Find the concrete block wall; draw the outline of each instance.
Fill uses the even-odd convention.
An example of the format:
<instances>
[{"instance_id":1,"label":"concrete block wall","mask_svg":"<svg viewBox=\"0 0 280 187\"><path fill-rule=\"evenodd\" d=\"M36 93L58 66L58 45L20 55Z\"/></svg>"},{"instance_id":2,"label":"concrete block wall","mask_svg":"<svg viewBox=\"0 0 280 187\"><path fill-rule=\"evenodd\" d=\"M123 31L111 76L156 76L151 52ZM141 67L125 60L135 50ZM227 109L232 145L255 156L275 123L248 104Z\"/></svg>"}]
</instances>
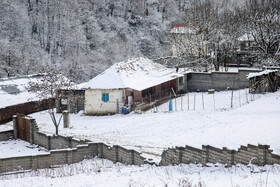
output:
<instances>
[{"instance_id":1,"label":"concrete block wall","mask_svg":"<svg viewBox=\"0 0 280 187\"><path fill-rule=\"evenodd\" d=\"M114 162L118 162L131 165L141 165L147 163L149 163L145 161L145 158L140 155L142 154L138 152L133 150L129 150L124 148L120 146L116 146L110 147L103 143L100 143L98 144L98 148L99 154L97 155L101 158L105 158L110 160Z\"/></svg>"},{"instance_id":2,"label":"concrete block wall","mask_svg":"<svg viewBox=\"0 0 280 187\"><path fill-rule=\"evenodd\" d=\"M226 88L235 89L233 90L247 88L249 87L249 79L248 81L247 76L249 73L258 72L262 70L253 70L241 69L237 72L219 72L203 73L193 72L185 74L185 81L184 85L185 91L193 92L198 90L202 91L206 91L209 89L214 89L218 91L223 91L228 89Z\"/></svg>"},{"instance_id":3,"label":"concrete block wall","mask_svg":"<svg viewBox=\"0 0 280 187\"><path fill-rule=\"evenodd\" d=\"M84 159L88 159L92 158L96 156L110 160L114 162L120 162L126 164L131 164L139 165L147 163L143 157L137 152L132 150L128 150L120 146L116 146L110 147L103 143L89 143L87 144L79 145L75 148L71 148L50 150L50 152L45 154L32 156L27 156L7 158L0 159L0 173L13 172L27 170L33 170L53 167L59 165L77 163L84 160Z\"/></svg>"},{"instance_id":4,"label":"concrete block wall","mask_svg":"<svg viewBox=\"0 0 280 187\"><path fill-rule=\"evenodd\" d=\"M83 140L79 140L72 137L66 137L59 135L47 135L41 132L40 132L35 120L34 119L30 119L31 123L30 122L31 128L31 138L30 143L36 144L41 146L45 147L50 150L54 149L73 148L78 146L76 145L84 144L90 141Z\"/></svg>"},{"instance_id":5,"label":"concrete block wall","mask_svg":"<svg viewBox=\"0 0 280 187\"><path fill-rule=\"evenodd\" d=\"M233 150L230 150L226 148L220 149L207 145L202 145L202 149L198 149L188 146L184 147L180 147L170 148L166 150L162 153L160 165L178 164L183 163L187 164L192 163L200 163L204 165L208 163L219 163L224 164L228 167L238 163L244 164L248 164L250 163L262 166L268 164L280 164L280 155L272 154L272 150L270 150L268 145L259 145L257 146L249 144L246 146L241 146L237 151Z\"/></svg>"},{"instance_id":6,"label":"concrete block wall","mask_svg":"<svg viewBox=\"0 0 280 187\"><path fill-rule=\"evenodd\" d=\"M189 146L185 146L183 150L182 148L182 163L200 163L202 162L201 153L202 155L202 150L194 148Z\"/></svg>"},{"instance_id":7,"label":"concrete block wall","mask_svg":"<svg viewBox=\"0 0 280 187\"><path fill-rule=\"evenodd\" d=\"M80 140L72 138L72 137L54 136L47 135L39 131L38 127L34 119L30 119L31 125L31 131L30 142L34 144L40 145L50 150L50 152L42 155L28 156L17 157L7 158L0 159L0 173L11 172L19 171L24 170L48 168L59 165L66 164L70 164L79 162L85 159L92 158L96 156L110 160L114 162L120 162L126 164L137 165L141 165L147 163L144 157L142 157L140 152L135 151L126 149L120 146L113 146L111 147L103 143L94 143L87 140Z\"/></svg>"},{"instance_id":8,"label":"concrete block wall","mask_svg":"<svg viewBox=\"0 0 280 187\"><path fill-rule=\"evenodd\" d=\"M0 141L6 141L13 138L13 130L7 130L5 131L1 131L0 134Z\"/></svg>"},{"instance_id":9,"label":"concrete block wall","mask_svg":"<svg viewBox=\"0 0 280 187\"><path fill-rule=\"evenodd\" d=\"M204 163L205 164L208 162L213 163L218 163L227 164L227 156L224 152L223 150L210 146L203 146L202 149L203 151L205 148L205 153L206 153L208 157L207 158L207 162Z\"/></svg>"}]
</instances>

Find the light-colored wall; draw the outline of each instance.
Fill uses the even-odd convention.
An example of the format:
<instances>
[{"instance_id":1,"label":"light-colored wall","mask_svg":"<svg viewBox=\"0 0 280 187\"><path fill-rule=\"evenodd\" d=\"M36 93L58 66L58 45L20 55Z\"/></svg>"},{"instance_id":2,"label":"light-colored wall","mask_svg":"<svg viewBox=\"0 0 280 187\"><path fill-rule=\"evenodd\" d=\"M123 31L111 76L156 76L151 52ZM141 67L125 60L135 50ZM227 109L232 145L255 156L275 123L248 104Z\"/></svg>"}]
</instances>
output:
<instances>
[{"instance_id":1,"label":"light-colored wall","mask_svg":"<svg viewBox=\"0 0 280 187\"><path fill-rule=\"evenodd\" d=\"M172 52L173 56L193 55L195 56L204 55L208 55L207 46L203 41L204 41L204 36L201 34L192 34L184 33L182 34L174 34L172 35L173 37Z\"/></svg>"},{"instance_id":2,"label":"light-colored wall","mask_svg":"<svg viewBox=\"0 0 280 187\"><path fill-rule=\"evenodd\" d=\"M234 90L248 88L249 86L249 80L247 79L247 75L254 72L258 72L261 70L251 70L241 69L237 72L219 72L205 73L193 72L185 74L185 80L186 80L184 84L185 88L185 91L189 91L191 92L199 90L202 91L208 91L208 89L214 89L217 91L223 91L229 89L227 88L234 89Z\"/></svg>"},{"instance_id":3,"label":"light-colored wall","mask_svg":"<svg viewBox=\"0 0 280 187\"><path fill-rule=\"evenodd\" d=\"M117 111L117 99L120 107L125 105L125 90L123 89L89 89L85 91L85 114L94 115L99 115L116 113ZM109 101L106 102L102 101L102 93L109 93Z\"/></svg>"}]
</instances>

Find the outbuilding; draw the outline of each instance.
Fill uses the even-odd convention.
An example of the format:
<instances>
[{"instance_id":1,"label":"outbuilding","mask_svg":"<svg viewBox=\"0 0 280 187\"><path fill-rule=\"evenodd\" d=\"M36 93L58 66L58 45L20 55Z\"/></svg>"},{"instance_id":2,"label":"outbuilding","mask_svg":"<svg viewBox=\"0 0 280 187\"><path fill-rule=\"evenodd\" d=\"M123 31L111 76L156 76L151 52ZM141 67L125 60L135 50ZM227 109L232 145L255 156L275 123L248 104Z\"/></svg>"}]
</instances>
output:
<instances>
[{"instance_id":1,"label":"outbuilding","mask_svg":"<svg viewBox=\"0 0 280 187\"><path fill-rule=\"evenodd\" d=\"M249 92L252 93L258 93L273 92L277 91L280 85L280 75L278 70L267 70L257 73L251 73L248 75L249 83Z\"/></svg>"}]
</instances>

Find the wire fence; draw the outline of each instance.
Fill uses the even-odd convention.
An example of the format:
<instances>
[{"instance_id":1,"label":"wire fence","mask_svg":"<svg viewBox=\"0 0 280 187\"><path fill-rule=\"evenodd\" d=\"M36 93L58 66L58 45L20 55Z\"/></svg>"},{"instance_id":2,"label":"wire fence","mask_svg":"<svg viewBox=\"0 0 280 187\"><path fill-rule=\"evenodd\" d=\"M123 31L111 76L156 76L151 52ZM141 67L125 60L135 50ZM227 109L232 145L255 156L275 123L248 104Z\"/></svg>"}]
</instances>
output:
<instances>
[{"instance_id":1,"label":"wire fence","mask_svg":"<svg viewBox=\"0 0 280 187\"><path fill-rule=\"evenodd\" d=\"M172 99L172 104L171 102L172 107L170 106L170 102L165 103L152 109L151 108L151 112L169 112L171 107L173 111L188 111L211 110L227 110L240 107L249 103L261 97L261 94L251 94L248 89L244 89L240 90L237 90L217 92L212 93L204 92L193 92L187 93L176 98Z\"/></svg>"}]
</instances>

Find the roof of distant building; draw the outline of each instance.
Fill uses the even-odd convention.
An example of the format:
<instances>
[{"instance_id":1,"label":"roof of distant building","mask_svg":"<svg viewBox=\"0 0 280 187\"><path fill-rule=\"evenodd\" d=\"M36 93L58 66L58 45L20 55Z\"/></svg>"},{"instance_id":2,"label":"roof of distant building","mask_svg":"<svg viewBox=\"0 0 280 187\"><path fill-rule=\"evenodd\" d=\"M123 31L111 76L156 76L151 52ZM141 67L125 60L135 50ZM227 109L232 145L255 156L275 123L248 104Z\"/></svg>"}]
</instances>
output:
<instances>
[{"instance_id":1,"label":"roof of distant building","mask_svg":"<svg viewBox=\"0 0 280 187\"><path fill-rule=\"evenodd\" d=\"M197 34L197 28L195 24L173 24L170 33L181 34Z\"/></svg>"},{"instance_id":2,"label":"roof of distant building","mask_svg":"<svg viewBox=\"0 0 280 187\"><path fill-rule=\"evenodd\" d=\"M254 41L254 37L253 34L249 33L247 33L243 35L236 40L240 41Z\"/></svg>"}]
</instances>

